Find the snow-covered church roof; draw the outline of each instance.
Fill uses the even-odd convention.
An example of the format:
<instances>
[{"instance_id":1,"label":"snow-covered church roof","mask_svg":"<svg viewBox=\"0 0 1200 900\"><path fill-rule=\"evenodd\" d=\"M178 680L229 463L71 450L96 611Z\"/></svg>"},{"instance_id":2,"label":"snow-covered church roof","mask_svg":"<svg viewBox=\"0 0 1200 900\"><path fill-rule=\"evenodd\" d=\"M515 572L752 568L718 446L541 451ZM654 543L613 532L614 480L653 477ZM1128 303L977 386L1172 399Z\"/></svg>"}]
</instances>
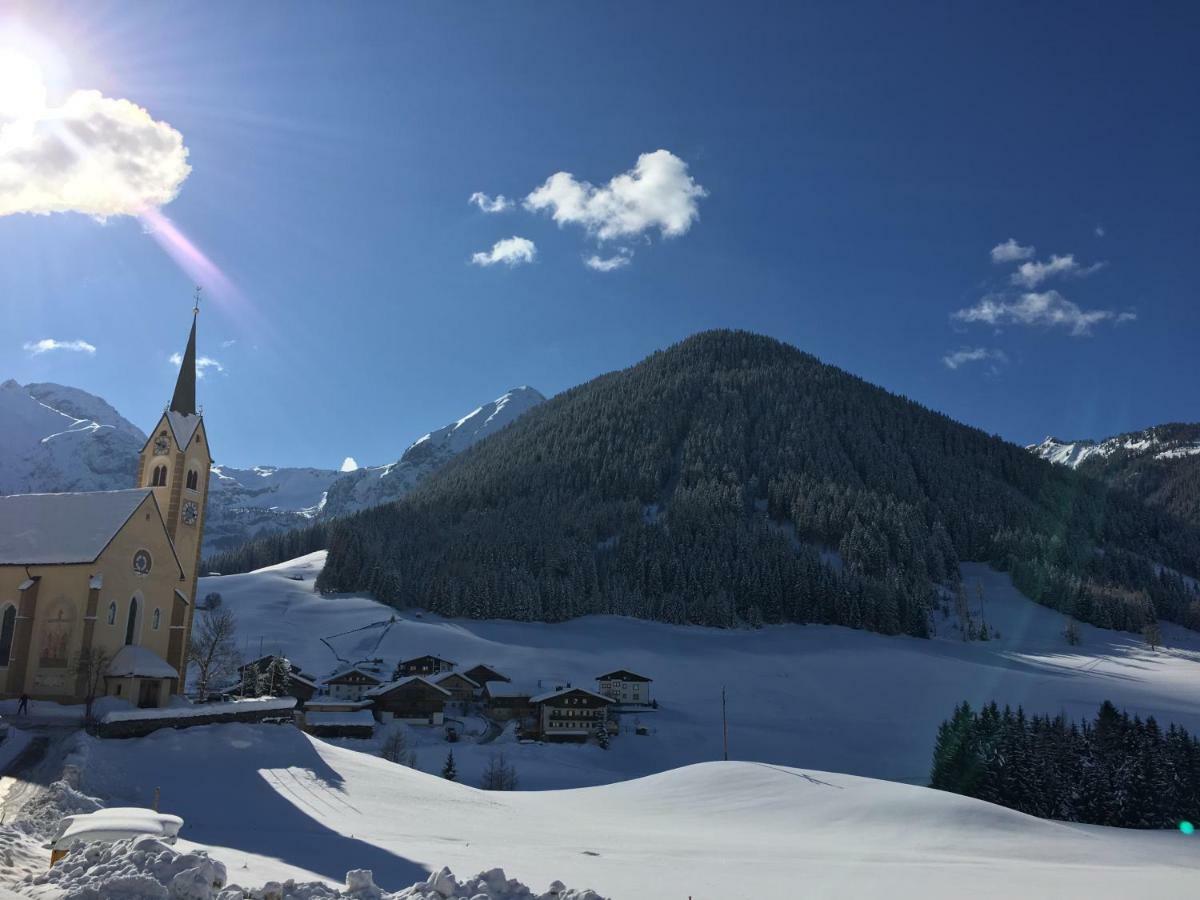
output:
<instances>
[{"instance_id":1,"label":"snow-covered church roof","mask_svg":"<svg viewBox=\"0 0 1200 900\"><path fill-rule=\"evenodd\" d=\"M46 494L31 494L0 496L0 564L64 564L94 562L152 491L146 488L101 492Z\"/></svg>"},{"instance_id":2,"label":"snow-covered church roof","mask_svg":"<svg viewBox=\"0 0 1200 900\"><path fill-rule=\"evenodd\" d=\"M196 413L186 414L173 410L169 410L166 415L178 447L185 450L191 441L202 418Z\"/></svg>"}]
</instances>

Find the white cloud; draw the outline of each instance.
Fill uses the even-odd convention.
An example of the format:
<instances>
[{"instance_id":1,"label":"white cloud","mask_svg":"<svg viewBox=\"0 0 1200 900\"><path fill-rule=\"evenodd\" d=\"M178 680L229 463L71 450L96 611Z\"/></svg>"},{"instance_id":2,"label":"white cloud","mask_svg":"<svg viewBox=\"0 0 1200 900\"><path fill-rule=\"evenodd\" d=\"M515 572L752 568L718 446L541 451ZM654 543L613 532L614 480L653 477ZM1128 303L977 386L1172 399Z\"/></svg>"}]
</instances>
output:
<instances>
[{"instance_id":1,"label":"white cloud","mask_svg":"<svg viewBox=\"0 0 1200 900\"><path fill-rule=\"evenodd\" d=\"M223 374L225 370L223 365L217 360L211 357L205 356L199 356L196 360L197 378L205 378L206 370L210 369ZM171 355L169 359L172 365L179 367L182 365L182 355L177 352Z\"/></svg>"},{"instance_id":2,"label":"white cloud","mask_svg":"<svg viewBox=\"0 0 1200 900\"><path fill-rule=\"evenodd\" d=\"M1008 240L993 247L990 252L993 263L1001 263L1014 262L1031 258L1036 250L1033 246L1022 246L1011 236Z\"/></svg>"},{"instance_id":3,"label":"white cloud","mask_svg":"<svg viewBox=\"0 0 1200 900\"><path fill-rule=\"evenodd\" d=\"M0 215L76 212L103 219L110 216L136 215L148 208L156 208L173 200L191 171L181 133L167 123L154 120L145 109L128 100L109 98L94 90L74 91L60 107L47 107L40 75L34 66L22 95L28 102L0 106Z\"/></svg>"},{"instance_id":4,"label":"white cloud","mask_svg":"<svg viewBox=\"0 0 1200 900\"><path fill-rule=\"evenodd\" d=\"M613 178L605 185L598 187L586 181L579 181L570 173L558 171L525 198L524 205L530 211L549 211L558 225L579 224L600 240L635 236L657 227L663 237L675 237L686 233L699 216L697 201L707 195L707 191L690 177L686 162L664 149L640 155L634 168Z\"/></svg>"},{"instance_id":5,"label":"white cloud","mask_svg":"<svg viewBox=\"0 0 1200 900\"><path fill-rule=\"evenodd\" d=\"M1107 234L1104 226L1099 224L1095 226L1094 232L1097 237L1103 237Z\"/></svg>"},{"instance_id":6,"label":"white cloud","mask_svg":"<svg viewBox=\"0 0 1200 900\"><path fill-rule=\"evenodd\" d=\"M75 340L61 341L54 339L46 338L35 342L27 342L23 345L23 349L32 355L40 355L52 351L61 350L84 353L88 355L95 355L96 347L92 344L84 340Z\"/></svg>"},{"instance_id":7,"label":"white cloud","mask_svg":"<svg viewBox=\"0 0 1200 900\"><path fill-rule=\"evenodd\" d=\"M629 265L634 252L628 248L620 248L615 255L608 257L600 257L597 253L585 258L584 264L595 271L607 273L625 267Z\"/></svg>"},{"instance_id":8,"label":"white cloud","mask_svg":"<svg viewBox=\"0 0 1200 900\"><path fill-rule=\"evenodd\" d=\"M514 202L510 200L503 195L497 195L494 199L485 193L477 191L471 195L468 202L476 206L482 211L486 213L497 213L506 211L514 206Z\"/></svg>"},{"instance_id":9,"label":"white cloud","mask_svg":"<svg viewBox=\"0 0 1200 900\"><path fill-rule=\"evenodd\" d=\"M229 339L221 342L220 346L225 349L229 348L237 344L237 339Z\"/></svg>"},{"instance_id":10,"label":"white cloud","mask_svg":"<svg viewBox=\"0 0 1200 900\"><path fill-rule=\"evenodd\" d=\"M1035 288L1043 281L1051 277L1062 275L1077 277L1084 277L1097 271L1106 264L1101 261L1090 266L1081 266L1070 253L1064 256L1052 255L1048 262L1029 261L1022 264L1012 276L1012 283L1028 288Z\"/></svg>"},{"instance_id":11,"label":"white cloud","mask_svg":"<svg viewBox=\"0 0 1200 900\"><path fill-rule=\"evenodd\" d=\"M521 264L532 262L536 255L536 247L533 242L523 237L514 236L496 242L490 251L474 253L470 261L475 265L488 266L503 263L511 267Z\"/></svg>"},{"instance_id":12,"label":"white cloud","mask_svg":"<svg viewBox=\"0 0 1200 900\"><path fill-rule=\"evenodd\" d=\"M1092 326L1103 321L1126 322L1137 318L1135 312L1127 312L1118 314L1111 310L1085 310L1056 291L1050 290L1045 292L1026 292L1015 298L998 295L987 295L974 306L954 312L953 318L960 321L994 325L1011 324L1066 328L1072 336L1085 336L1090 334Z\"/></svg>"},{"instance_id":13,"label":"white cloud","mask_svg":"<svg viewBox=\"0 0 1200 900\"><path fill-rule=\"evenodd\" d=\"M1006 355L1002 350L979 347L963 347L956 351L950 352L942 358L942 362L951 370L955 370L964 364L989 360L1002 363L1007 363L1008 359Z\"/></svg>"},{"instance_id":14,"label":"white cloud","mask_svg":"<svg viewBox=\"0 0 1200 900\"><path fill-rule=\"evenodd\" d=\"M347 456L344 460L339 471L344 472L352 472L357 470L360 468L358 463L353 457Z\"/></svg>"}]
</instances>

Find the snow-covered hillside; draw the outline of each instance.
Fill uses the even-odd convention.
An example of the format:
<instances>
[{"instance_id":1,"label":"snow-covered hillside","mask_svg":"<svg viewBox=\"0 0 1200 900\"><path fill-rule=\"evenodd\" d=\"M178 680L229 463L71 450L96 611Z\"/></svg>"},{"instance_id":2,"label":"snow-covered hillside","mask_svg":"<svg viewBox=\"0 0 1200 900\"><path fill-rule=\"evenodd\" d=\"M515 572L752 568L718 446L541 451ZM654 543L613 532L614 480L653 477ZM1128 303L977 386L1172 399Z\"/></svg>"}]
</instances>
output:
<instances>
[{"instance_id":1,"label":"snow-covered hillside","mask_svg":"<svg viewBox=\"0 0 1200 900\"><path fill-rule=\"evenodd\" d=\"M514 677L562 681L593 688L596 674L622 667L653 677L652 691L662 708L639 715L651 734L620 736L609 748L518 744L506 735L501 744L518 767L525 788L561 788L609 782L721 757L721 688L728 696L730 751L733 757L919 783L927 782L936 728L964 698L975 706L994 699L1032 712L1092 717L1105 698L1133 712L1200 731L1200 635L1163 623L1165 648L1151 652L1137 636L1080 625L1082 643L1072 648L1061 635L1064 617L1019 595L1006 575L979 564L965 564L964 574L973 607L976 583L983 582L986 621L999 640L962 643L938 614L939 636L930 640L887 636L835 626L785 625L750 631L670 625L618 617L586 617L559 624L443 619L414 611L397 611L362 596L320 596L312 588L325 554L319 553L254 573L202 579L201 592L218 591L236 615L244 655L282 652L307 671L324 676L345 661L379 657L390 667L399 659L432 652L464 665L485 661ZM473 783L496 745L461 743L455 750L464 779ZM412 729L422 767L436 771L446 750L440 735Z\"/></svg>"},{"instance_id":2,"label":"snow-covered hillside","mask_svg":"<svg viewBox=\"0 0 1200 900\"><path fill-rule=\"evenodd\" d=\"M342 475L330 487L323 511L325 517L340 516L399 499L424 477L444 464L447 460L509 424L545 399L537 390L526 385L507 392L456 421L417 439L396 462L384 466L360 468Z\"/></svg>"},{"instance_id":3,"label":"snow-covered hillside","mask_svg":"<svg viewBox=\"0 0 1200 900\"><path fill-rule=\"evenodd\" d=\"M205 528L204 553L237 546L250 538L302 526L314 519L346 514L400 498L422 479L458 453L510 423L545 398L531 387L514 389L457 420L416 440L394 464L352 470L267 466L242 469L217 464L213 467ZM102 399L77 388L49 383L21 385L11 379L0 385L0 494L124 489L134 484L138 457L147 436Z\"/></svg>"},{"instance_id":4,"label":"snow-covered hillside","mask_svg":"<svg viewBox=\"0 0 1200 900\"><path fill-rule=\"evenodd\" d=\"M145 435L99 398L76 389L53 384L34 384L23 386L10 379L0 384L0 494L42 492L113 490L132 486L136 475L137 455L145 441Z\"/></svg>"},{"instance_id":5,"label":"snow-covered hillside","mask_svg":"<svg viewBox=\"0 0 1200 900\"><path fill-rule=\"evenodd\" d=\"M709 762L614 785L566 791L489 793L313 739L289 727L229 725L163 732L126 742L86 739L82 753L83 788L111 802L146 804L160 787L162 809L186 820L179 849L206 848L227 867L230 879L244 886L285 878L342 882L347 869L371 868L379 886L395 890L447 865L462 876L497 866L540 890L556 879L621 900L829 897L952 898L1184 896L1200 879L1200 857L1193 842L1176 832L1138 832L1049 822L945 792L846 775L750 762ZM879 740L875 752L887 754L890 742Z\"/></svg>"}]
</instances>

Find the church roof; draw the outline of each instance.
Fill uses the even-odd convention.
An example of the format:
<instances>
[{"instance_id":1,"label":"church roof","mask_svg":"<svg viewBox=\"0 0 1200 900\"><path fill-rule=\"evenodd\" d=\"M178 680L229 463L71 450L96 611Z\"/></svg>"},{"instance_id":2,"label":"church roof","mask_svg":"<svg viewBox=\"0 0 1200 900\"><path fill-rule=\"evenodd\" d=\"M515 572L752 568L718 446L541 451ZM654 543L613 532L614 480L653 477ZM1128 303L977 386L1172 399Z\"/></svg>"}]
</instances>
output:
<instances>
[{"instance_id":1,"label":"church roof","mask_svg":"<svg viewBox=\"0 0 1200 900\"><path fill-rule=\"evenodd\" d=\"M94 562L145 499L152 494L151 488L102 492L10 495L0 497L0 564L64 564Z\"/></svg>"},{"instance_id":2,"label":"church roof","mask_svg":"<svg viewBox=\"0 0 1200 900\"><path fill-rule=\"evenodd\" d=\"M167 412L166 416L171 428L178 447L182 450L186 450L202 418L195 413L185 414L172 409Z\"/></svg>"},{"instance_id":3,"label":"church roof","mask_svg":"<svg viewBox=\"0 0 1200 900\"><path fill-rule=\"evenodd\" d=\"M196 317L195 313L187 344L182 359L178 379L169 408L170 412L175 412L188 416L194 416L196 412Z\"/></svg>"}]
</instances>

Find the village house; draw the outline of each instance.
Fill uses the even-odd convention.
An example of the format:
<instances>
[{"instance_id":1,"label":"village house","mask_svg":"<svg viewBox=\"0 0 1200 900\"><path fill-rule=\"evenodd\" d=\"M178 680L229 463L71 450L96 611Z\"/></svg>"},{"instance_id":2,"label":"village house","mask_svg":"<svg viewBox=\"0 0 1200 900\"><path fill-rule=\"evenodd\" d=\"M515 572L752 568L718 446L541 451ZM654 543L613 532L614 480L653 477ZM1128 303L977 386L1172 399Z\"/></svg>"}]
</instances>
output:
<instances>
[{"instance_id":1,"label":"village house","mask_svg":"<svg viewBox=\"0 0 1200 900\"><path fill-rule=\"evenodd\" d=\"M130 490L0 496L0 697L79 703L102 694L120 697L143 707L165 707L171 694L182 693L193 613L211 460L204 422L196 404L196 321L194 317L173 396L140 453L137 474Z\"/></svg>"},{"instance_id":2,"label":"village house","mask_svg":"<svg viewBox=\"0 0 1200 900\"><path fill-rule=\"evenodd\" d=\"M445 672L428 678L430 682L448 691L454 701L468 702L474 699L481 686L473 680L458 672Z\"/></svg>"},{"instance_id":3,"label":"village house","mask_svg":"<svg viewBox=\"0 0 1200 900\"><path fill-rule=\"evenodd\" d=\"M352 666L341 670L326 680L322 686L324 691L331 697L337 700L359 701L363 699L369 691L383 684L383 679L365 668L357 666Z\"/></svg>"},{"instance_id":4,"label":"village house","mask_svg":"<svg viewBox=\"0 0 1200 900\"><path fill-rule=\"evenodd\" d=\"M650 686L652 679L626 670L617 670L597 676L598 693L608 697L622 705L634 705L647 706L651 705Z\"/></svg>"},{"instance_id":5,"label":"village house","mask_svg":"<svg viewBox=\"0 0 1200 900\"><path fill-rule=\"evenodd\" d=\"M398 721L412 724L442 725L444 721L444 713L446 702L451 699L450 691L433 683L422 676L408 676L372 689L366 695L373 705L376 720L382 722Z\"/></svg>"},{"instance_id":6,"label":"village house","mask_svg":"<svg viewBox=\"0 0 1200 900\"><path fill-rule=\"evenodd\" d=\"M526 686L506 681L489 681L484 684L481 695L484 703L492 718L503 721L515 719L520 720L530 717L533 711L530 702L530 697L539 692Z\"/></svg>"},{"instance_id":7,"label":"village house","mask_svg":"<svg viewBox=\"0 0 1200 900\"><path fill-rule=\"evenodd\" d=\"M543 738L551 740L585 740L596 733L601 726L607 726L608 708L615 703L611 698L586 689L568 686L530 698L530 703L535 711L537 728Z\"/></svg>"},{"instance_id":8,"label":"village house","mask_svg":"<svg viewBox=\"0 0 1200 900\"><path fill-rule=\"evenodd\" d=\"M373 736L376 722L368 703L348 704L342 708L326 708L318 703L321 708L308 707L303 714L302 719L303 730L310 734L320 737L349 738L367 739Z\"/></svg>"},{"instance_id":9,"label":"village house","mask_svg":"<svg viewBox=\"0 0 1200 900\"><path fill-rule=\"evenodd\" d=\"M393 678L398 679L411 676L428 676L450 671L454 669L456 664L452 661L446 660L434 655L426 655L402 661L397 665Z\"/></svg>"},{"instance_id":10,"label":"village house","mask_svg":"<svg viewBox=\"0 0 1200 900\"><path fill-rule=\"evenodd\" d=\"M490 681L505 682L511 681L511 679L488 664L483 663L479 663L463 670L464 675L481 686Z\"/></svg>"}]
</instances>

